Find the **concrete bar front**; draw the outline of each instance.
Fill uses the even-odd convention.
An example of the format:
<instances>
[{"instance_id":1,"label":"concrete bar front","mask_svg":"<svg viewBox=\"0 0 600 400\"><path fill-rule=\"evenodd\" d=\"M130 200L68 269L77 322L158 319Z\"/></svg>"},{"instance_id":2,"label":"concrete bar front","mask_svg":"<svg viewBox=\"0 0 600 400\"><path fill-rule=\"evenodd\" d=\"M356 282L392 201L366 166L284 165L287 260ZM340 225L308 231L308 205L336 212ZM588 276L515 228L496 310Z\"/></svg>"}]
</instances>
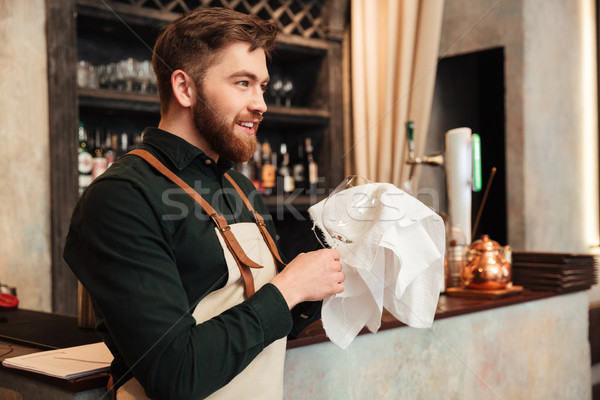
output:
<instances>
[{"instance_id":1,"label":"concrete bar front","mask_svg":"<svg viewBox=\"0 0 600 400\"><path fill-rule=\"evenodd\" d=\"M588 338L588 292L582 291L436 320L431 330L400 327L384 330L374 334L359 335L346 351L329 342L287 349L284 398L292 400L309 399L458 399L462 400L535 399L591 399L590 348Z\"/></svg>"}]
</instances>

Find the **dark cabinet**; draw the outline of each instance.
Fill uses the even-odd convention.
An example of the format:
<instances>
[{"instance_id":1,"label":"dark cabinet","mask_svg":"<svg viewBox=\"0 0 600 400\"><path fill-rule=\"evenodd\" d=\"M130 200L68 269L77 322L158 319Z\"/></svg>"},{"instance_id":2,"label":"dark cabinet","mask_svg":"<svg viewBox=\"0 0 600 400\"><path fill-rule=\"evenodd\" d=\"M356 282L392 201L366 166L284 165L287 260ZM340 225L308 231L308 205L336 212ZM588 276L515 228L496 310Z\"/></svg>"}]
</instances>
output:
<instances>
[{"instance_id":1,"label":"dark cabinet","mask_svg":"<svg viewBox=\"0 0 600 400\"><path fill-rule=\"evenodd\" d=\"M339 156L333 156L333 149L342 148L342 35L346 20L347 0L311 1L280 1L276 0L246 1L159 1L107 0L102 2L87 0L47 0L47 24L51 154L62 155L51 159L53 306L54 312L76 314L77 287L75 279L61 257L71 212L77 199L77 124L82 120L90 132L98 128L107 129L114 133L128 132L131 138L148 126L155 126L159 119L158 95L150 90L117 90L118 84L107 84L106 80L77 86L77 62L85 61L96 67L130 59L142 61L151 59L153 44L163 25L181 14L199 6L228 6L277 22L281 31L269 70L272 79L292 80L292 93L270 89L265 96L269 108L259 131L259 140L268 140L275 151L285 142L291 155L307 136L311 138L319 166L320 194L315 196L297 195L290 199L265 198L266 202L280 225L306 224L306 209L343 179L343 162Z\"/></svg>"}]
</instances>

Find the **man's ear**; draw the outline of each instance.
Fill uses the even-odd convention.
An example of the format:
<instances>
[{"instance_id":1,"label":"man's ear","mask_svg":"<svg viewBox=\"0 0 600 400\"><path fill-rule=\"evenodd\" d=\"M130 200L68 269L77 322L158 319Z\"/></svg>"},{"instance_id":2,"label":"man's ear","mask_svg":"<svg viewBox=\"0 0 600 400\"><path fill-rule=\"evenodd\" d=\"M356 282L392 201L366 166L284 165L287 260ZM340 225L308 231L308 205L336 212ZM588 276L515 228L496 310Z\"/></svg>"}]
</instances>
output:
<instances>
[{"instance_id":1,"label":"man's ear","mask_svg":"<svg viewBox=\"0 0 600 400\"><path fill-rule=\"evenodd\" d=\"M193 81L189 75L185 71L179 70L175 70L171 76L171 83L173 94L174 99L178 102L180 106L186 108L190 107L195 103L196 89Z\"/></svg>"}]
</instances>

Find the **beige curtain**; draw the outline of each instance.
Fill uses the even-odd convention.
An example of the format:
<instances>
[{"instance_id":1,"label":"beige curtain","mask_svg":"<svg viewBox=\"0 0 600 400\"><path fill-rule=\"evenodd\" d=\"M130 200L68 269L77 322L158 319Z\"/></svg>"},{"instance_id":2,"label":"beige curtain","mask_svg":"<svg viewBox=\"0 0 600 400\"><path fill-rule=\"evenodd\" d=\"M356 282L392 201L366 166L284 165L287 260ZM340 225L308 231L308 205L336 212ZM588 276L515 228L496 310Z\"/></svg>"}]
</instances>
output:
<instances>
[{"instance_id":1,"label":"beige curtain","mask_svg":"<svg viewBox=\"0 0 600 400\"><path fill-rule=\"evenodd\" d=\"M351 140L344 155L350 159L346 162L347 174L355 174L379 182L389 182L401 187L408 176L408 168L405 163L408 155L405 124L409 119L415 122L415 144L417 156L424 151L434 89L440 32L442 22L443 0L352 0L350 33L351 107L352 120L347 137Z\"/></svg>"}]
</instances>

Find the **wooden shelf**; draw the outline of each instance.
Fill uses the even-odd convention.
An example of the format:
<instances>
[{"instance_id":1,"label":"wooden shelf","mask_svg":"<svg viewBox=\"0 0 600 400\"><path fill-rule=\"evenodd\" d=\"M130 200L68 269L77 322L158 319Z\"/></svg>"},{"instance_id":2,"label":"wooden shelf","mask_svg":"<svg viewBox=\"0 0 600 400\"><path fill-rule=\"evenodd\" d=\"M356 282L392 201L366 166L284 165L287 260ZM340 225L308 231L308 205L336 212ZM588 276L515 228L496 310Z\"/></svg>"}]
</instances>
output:
<instances>
[{"instance_id":1,"label":"wooden shelf","mask_svg":"<svg viewBox=\"0 0 600 400\"><path fill-rule=\"evenodd\" d=\"M95 18L99 18L107 20L120 20L125 23L139 25L156 26L158 22L168 23L178 17L182 14L140 6L130 5L111 1L110 3L102 2L95 0L76 0L77 10L78 14Z\"/></svg>"},{"instance_id":2,"label":"wooden shelf","mask_svg":"<svg viewBox=\"0 0 600 400\"><path fill-rule=\"evenodd\" d=\"M268 110L264 115L265 118L263 123L269 123L273 122L282 123L292 123L305 126L312 125L316 126L328 124L330 119L330 113L326 110L308 108L298 107L285 107L272 105L268 105Z\"/></svg>"},{"instance_id":3,"label":"wooden shelf","mask_svg":"<svg viewBox=\"0 0 600 400\"><path fill-rule=\"evenodd\" d=\"M110 110L119 110L156 113L160 113L160 103L157 95L145 95L133 93L102 89L90 89L78 88L79 104L81 107L85 107Z\"/></svg>"},{"instance_id":4,"label":"wooden shelf","mask_svg":"<svg viewBox=\"0 0 600 400\"><path fill-rule=\"evenodd\" d=\"M294 54L303 56L312 55L316 55L323 56L327 54L329 47L329 43L325 40L321 39L307 38L295 35L288 35L280 33L277 37L277 40L275 53L282 52L286 53L289 52Z\"/></svg>"},{"instance_id":5,"label":"wooden shelf","mask_svg":"<svg viewBox=\"0 0 600 400\"><path fill-rule=\"evenodd\" d=\"M266 0L253 2L241 2L237 0L221 0L218 5L232 8L238 11L255 15L263 19L273 20L284 35L293 36L309 39L324 39L326 34L323 11L325 7L323 2L292 2L288 1L277 4ZM189 12L198 7L214 5L208 1L196 2L164 0L142 1L136 1L130 0L128 5L126 1L118 0L108 0L100 2L96 0L75 0L79 14L109 19L118 19L128 23L143 24L152 21L160 21L164 23L174 20L182 14Z\"/></svg>"},{"instance_id":6,"label":"wooden shelf","mask_svg":"<svg viewBox=\"0 0 600 400\"><path fill-rule=\"evenodd\" d=\"M147 95L118 91L102 89L90 89L78 88L79 106L100 109L133 111L155 113L160 112L160 105L158 95ZM268 111L265 115L265 119L264 123L292 123L307 126L314 126L325 125L329 123L330 116L328 111L324 110L298 107L287 107L268 105Z\"/></svg>"}]
</instances>

